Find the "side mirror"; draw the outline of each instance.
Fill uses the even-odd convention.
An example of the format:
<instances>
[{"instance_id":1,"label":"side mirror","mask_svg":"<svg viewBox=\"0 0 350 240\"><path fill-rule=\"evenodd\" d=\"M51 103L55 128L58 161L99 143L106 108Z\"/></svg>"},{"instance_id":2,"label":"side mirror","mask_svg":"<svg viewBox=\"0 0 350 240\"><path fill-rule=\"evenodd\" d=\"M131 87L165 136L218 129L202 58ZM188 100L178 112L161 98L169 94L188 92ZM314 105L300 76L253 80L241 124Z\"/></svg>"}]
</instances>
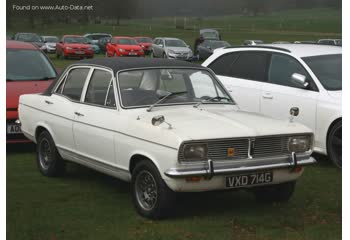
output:
<instances>
[{"instance_id":1,"label":"side mirror","mask_svg":"<svg viewBox=\"0 0 350 240\"><path fill-rule=\"evenodd\" d=\"M306 76L302 75L303 74L294 73L293 75L292 73L291 79L292 83L293 83L298 86L302 88L306 88L309 84L307 81Z\"/></svg>"},{"instance_id":2,"label":"side mirror","mask_svg":"<svg viewBox=\"0 0 350 240\"><path fill-rule=\"evenodd\" d=\"M154 126L158 126L164 122L165 121L165 117L163 115L159 115L152 118L152 125Z\"/></svg>"},{"instance_id":3,"label":"side mirror","mask_svg":"<svg viewBox=\"0 0 350 240\"><path fill-rule=\"evenodd\" d=\"M159 47L163 48L163 44L158 44Z\"/></svg>"}]
</instances>

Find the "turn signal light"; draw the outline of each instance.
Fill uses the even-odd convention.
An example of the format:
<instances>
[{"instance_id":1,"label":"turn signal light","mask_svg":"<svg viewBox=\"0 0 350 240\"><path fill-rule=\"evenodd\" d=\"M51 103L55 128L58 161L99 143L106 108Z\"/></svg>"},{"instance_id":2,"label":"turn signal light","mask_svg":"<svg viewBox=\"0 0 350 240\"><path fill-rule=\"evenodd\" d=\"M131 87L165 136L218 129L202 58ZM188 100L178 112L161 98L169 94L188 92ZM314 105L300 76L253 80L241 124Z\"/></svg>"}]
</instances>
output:
<instances>
[{"instance_id":1,"label":"turn signal light","mask_svg":"<svg viewBox=\"0 0 350 240\"><path fill-rule=\"evenodd\" d=\"M295 168L291 171L294 173L298 173L302 171L303 169L303 167L299 166Z\"/></svg>"},{"instance_id":2,"label":"turn signal light","mask_svg":"<svg viewBox=\"0 0 350 240\"><path fill-rule=\"evenodd\" d=\"M201 179L201 177L197 177L195 176L193 177L186 177L186 182L199 182Z\"/></svg>"}]
</instances>

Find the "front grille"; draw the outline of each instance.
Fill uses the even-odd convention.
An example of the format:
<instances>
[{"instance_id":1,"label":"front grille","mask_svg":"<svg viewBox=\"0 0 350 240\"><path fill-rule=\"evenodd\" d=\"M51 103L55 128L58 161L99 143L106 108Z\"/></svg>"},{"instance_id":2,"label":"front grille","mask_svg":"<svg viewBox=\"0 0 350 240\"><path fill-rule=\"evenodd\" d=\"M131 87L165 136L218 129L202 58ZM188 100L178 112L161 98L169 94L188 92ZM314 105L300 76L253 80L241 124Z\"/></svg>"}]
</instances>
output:
<instances>
[{"instance_id":1,"label":"front grille","mask_svg":"<svg viewBox=\"0 0 350 240\"><path fill-rule=\"evenodd\" d=\"M282 136L270 136L234 139L220 139L216 140L196 141L185 143L180 146L178 157L179 161L185 161L183 151L185 145L193 143L206 143L208 147L208 159L214 160L232 160L245 159L249 158L249 154L253 158L263 157L267 157L280 156L290 154L288 150L288 140L290 136L286 135ZM229 148L234 148L234 157L228 157ZM295 136L304 136L307 134L292 135ZM249 147L250 143L252 145Z\"/></svg>"}]
</instances>

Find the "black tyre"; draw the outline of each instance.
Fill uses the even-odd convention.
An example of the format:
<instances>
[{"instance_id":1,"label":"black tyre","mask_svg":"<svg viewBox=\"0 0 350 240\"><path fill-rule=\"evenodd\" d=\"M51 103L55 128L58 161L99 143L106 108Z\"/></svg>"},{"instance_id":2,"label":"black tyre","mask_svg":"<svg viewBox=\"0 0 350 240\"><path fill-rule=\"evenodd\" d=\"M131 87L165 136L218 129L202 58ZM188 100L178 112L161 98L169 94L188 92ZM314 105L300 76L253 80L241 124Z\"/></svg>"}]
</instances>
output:
<instances>
[{"instance_id":1,"label":"black tyre","mask_svg":"<svg viewBox=\"0 0 350 240\"><path fill-rule=\"evenodd\" d=\"M150 56L151 58L155 58L154 53L155 52L151 51Z\"/></svg>"},{"instance_id":2,"label":"black tyre","mask_svg":"<svg viewBox=\"0 0 350 240\"><path fill-rule=\"evenodd\" d=\"M296 182L294 181L292 182L288 182L275 185L266 186L254 188L254 193L257 201L260 202L264 203L275 202L288 202L289 200L292 196L294 192Z\"/></svg>"},{"instance_id":3,"label":"black tyre","mask_svg":"<svg viewBox=\"0 0 350 240\"><path fill-rule=\"evenodd\" d=\"M65 167L64 161L59 154L56 147L54 142L49 132L45 131L41 133L40 132L37 143L37 165L41 173L46 176L53 177L62 175L64 173Z\"/></svg>"},{"instance_id":4,"label":"black tyre","mask_svg":"<svg viewBox=\"0 0 350 240\"><path fill-rule=\"evenodd\" d=\"M327 151L328 155L331 160L338 168L342 168L342 121L340 121L333 125L328 134L327 141Z\"/></svg>"},{"instance_id":5,"label":"black tyre","mask_svg":"<svg viewBox=\"0 0 350 240\"><path fill-rule=\"evenodd\" d=\"M118 57L117 53L115 51L113 57Z\"/></svg>"},{"instance_id":6,"label":"black tyre","mask_svg":"<svg viewBox=\"0 0 350 240\"><path fill-rule=\"evenodd\" d=\"M166 59L168 58L165 52L163 54L163 58Z\"/></svg>"},{"instance_id":7,"label":"black tyre","mask_svg":"<svg viewBox=\"0 0 350 240\"><path fill-rule=\"evenodd\" d=\"M147 160L144 160L137 164L132 173L132 179L131 183L133 202L137 212L142 216L147 218L154 219L160 219L165 217L170 214L171 204L173 201L175 193L170 189L168 187L161 177L160 173L153 163Z\"/></svg>"}]
</instances>

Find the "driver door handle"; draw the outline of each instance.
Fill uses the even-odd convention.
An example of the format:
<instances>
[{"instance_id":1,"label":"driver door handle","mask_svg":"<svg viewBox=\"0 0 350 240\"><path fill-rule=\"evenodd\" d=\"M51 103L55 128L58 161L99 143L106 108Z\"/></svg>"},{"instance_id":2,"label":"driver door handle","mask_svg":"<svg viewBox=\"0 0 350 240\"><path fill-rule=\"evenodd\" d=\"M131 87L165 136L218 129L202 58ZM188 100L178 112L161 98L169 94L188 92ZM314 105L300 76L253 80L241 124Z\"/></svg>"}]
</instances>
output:
<instances>
[{"instance_id":1,"label":"driver door handle","mask_svg":"<svg viewBox=\"0 0 350 240\"><path fill-rule=\"evenodd\" d=\"M265 99L273 99L273 95L270 93L264 93L262 97Z\"/></svg>"}]
</instances>

